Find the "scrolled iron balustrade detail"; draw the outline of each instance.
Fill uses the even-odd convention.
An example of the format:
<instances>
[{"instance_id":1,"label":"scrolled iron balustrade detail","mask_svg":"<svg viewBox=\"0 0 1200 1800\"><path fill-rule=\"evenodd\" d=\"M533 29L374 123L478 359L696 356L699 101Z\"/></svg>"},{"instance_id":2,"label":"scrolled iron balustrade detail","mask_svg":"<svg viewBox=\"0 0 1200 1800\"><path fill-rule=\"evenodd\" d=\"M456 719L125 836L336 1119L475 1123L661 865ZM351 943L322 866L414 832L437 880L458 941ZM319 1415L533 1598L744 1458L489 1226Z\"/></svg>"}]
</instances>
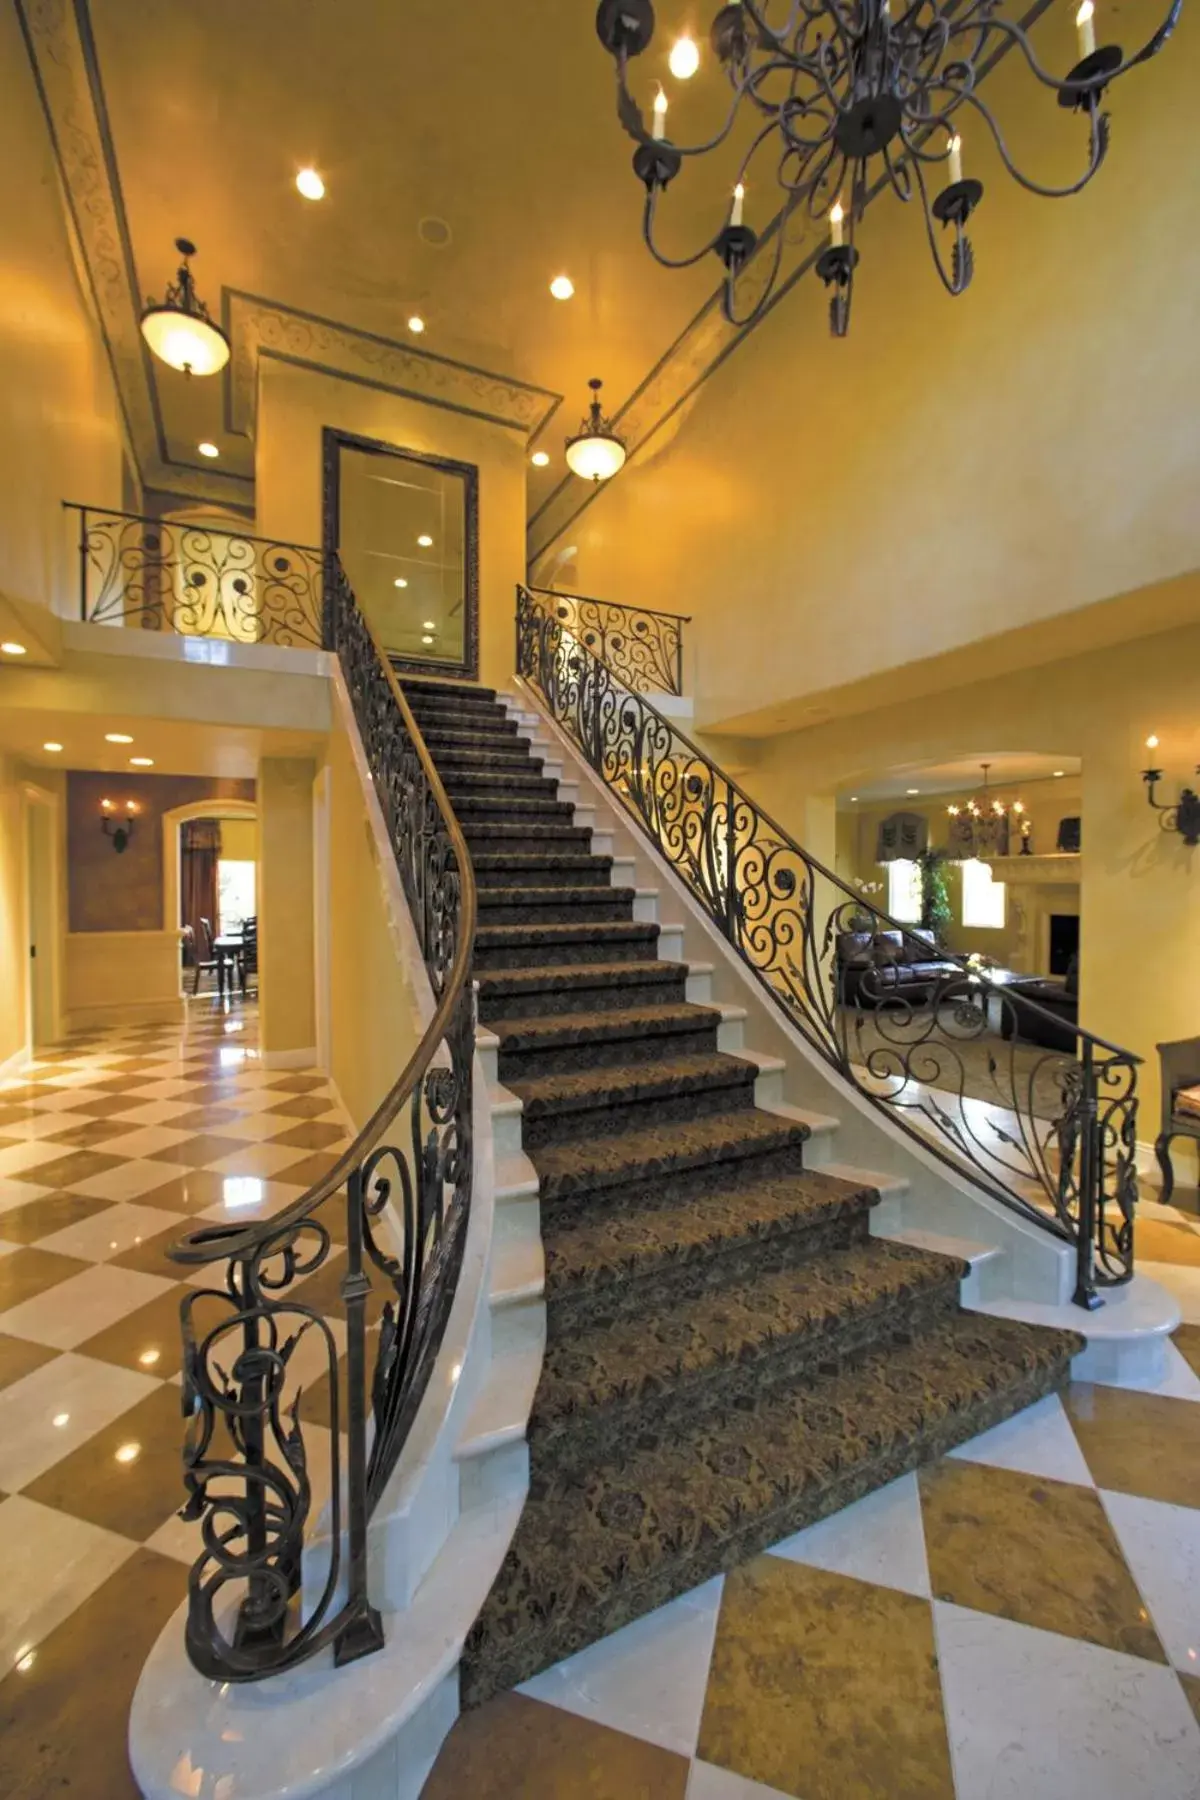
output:
<instances>
[{"instance_id":1,"label":"scrolled iron balustrade detail","mask_svg":"<svg viewBox=\"0 0 1200 1800\"><path fill-rule=\"evenodd\" d=\"M930 942L868 903L807 853L642 695L631 693L558 617L548 600L521 588L517 604L518 672L539 689L551 712L809 1044L865 1095L940 1158L1005 1205L1075 1248L1077 1271L1075 1300L1086 1307L1098 1304L1097 1288L1125 1283L1133 1273L1133 1225L1136 1190L1137 1056L1073 1026L1074 1054L1029 1041L1028 1024L1062 1038L1063 1021L967 960L936 951L938 971L915 987L901 983L895 964L930 960ZM843 951L851 932L873 944L879 933L891 934L894 962L853 969Z\"/></svg>"},{"instance_id":2,"label":"scrolled iron balustrade detail","mask_svg":"<svg viewBox=\"0 0 1200 1800\"><path fill-rule=\"evenodd\" d=\"M320 550L239 533L214 524L165 521L131 514L100 511L67 503L67 509L79 513L78 556L81 618L87 622L286 647L322 647L323 558Z\"/></svg>"},{"instance_id":3,"label":"scrolled iron balustrade detail","mask_svg":"<svg viewBox=\"0 0 1200 1800\"><path fill-rule=\"evenodd\" d=\"M193 1666L212 1680L249 1681L284 1671L327 1647L341 1664L381 1647L384 1630L367 1583L367 1525L396 1467L429 1380L457 1286L471 1199L474 998L469 979L477 900L466 847L400 690L338 566L330 568L325 610L429 977L436 1010L421 1042L389 1094L327 1177L274 1217L251 1225L203 1227L172 1248L176 1261L221 1271L221 1284L194 1290L183 1301L186 1518L201 1523L202 1550L190 1573L186 1643ZM306 1300L306 1281L330 1265L337 1250L334 1217L344 1218L345 1258L339 1287L346 1327L344 1390L340 1390L337 1341L325 1317ZM322 1377L329 1385L321 1480L313 1470L316 1439L304 1397ZM378 1334L367 1332L367 1302L377 1288L384 1295Z\"/></svg>"},{"instance_id":4,"label":"scrolled iron balustrade detail","mask_svg":"<svg viewBox=\"0 0 1200 1800\"><path fill-rule=\"evenodd\" d=\"M682 694L682 628L690 618L537 587L528 590L553 607L554 616L630 690L636 692L660 692L672 695Z\"/></svg>"}]
</instances>

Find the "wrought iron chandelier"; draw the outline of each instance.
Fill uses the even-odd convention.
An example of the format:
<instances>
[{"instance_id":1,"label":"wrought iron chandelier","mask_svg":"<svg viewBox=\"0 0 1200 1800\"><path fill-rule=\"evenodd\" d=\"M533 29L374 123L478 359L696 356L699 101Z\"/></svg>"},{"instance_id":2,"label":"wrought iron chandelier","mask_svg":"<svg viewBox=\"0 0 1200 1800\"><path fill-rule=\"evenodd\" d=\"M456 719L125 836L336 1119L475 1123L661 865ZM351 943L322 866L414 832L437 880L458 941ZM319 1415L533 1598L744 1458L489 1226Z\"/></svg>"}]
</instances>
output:
<instances>
[{"instance_id":1,"label":"wrought iron chandelier","mask_svg":"<svg viewBox=\"0 0 1200 1800\"><path fill-rule=\"evenodd\" d=\"M719 7L709 37L734 96L724 123L708 141L684 147L666 137L667 102L660 87L650 130L629 86L629 62L648 48L654 33L653 0L600 0L596 31L616 63L618 120L637 144L632 166L646 188L642 236L655 259L668 269L690 267L714 251L724 264L723 312L731 324L748 325L766 308L777 285L788 221L797 212L813 221L827 214L831 240L816 262L816 273L831 291L830 322L835 337L847 334L859 251L855 239L867 201L886 186L904 203L919 197L931 255L944 286L954 296L966 290L975 264L966 224L984 196L982 182L964 175L960 119L976 115L989 128L1007 172L1033 194L1059 199L1079 192L1098 171L1109 144L1109 118L1099 107L1107 84L1160 52L1178 21L1183 0L1173 0L1165 20L1136 54L1095 42L1095 0L1079 0L1076 22L1080 60L1061 79L1042 67L1023 24L998 16L1001 0L744 0ZM1036 81L1056 95L1060 106L1085 114L1088 136L1087 163L1081 176L1063 188L1043 185L1018 169L978 85L999 55L1016 44ZM714 237L689 256L670 258L655 244L656 203L688 157L703 156L728 140L745 106L756 126L740 165L728 215ZM754 166L770 166L783 201L772 227L774 245L744 317L736 309L736 282L760 243L742 215L748 178ZM952 233L946 257L934 226Z\"/></svg>"},{"instance_id":2,"label":"wrought iron chandelier","mask_svg":"<svg viewBox=\"0 0 1200 1800\"><path fill-rule=\"evenodd\" d=\"M148 301L141 318L141 331L151 350L169 366L188 375L205 376L219 372L229 360L230 344L225 332L211 320L207 307L197 294L188 259L196 254L196 245L184 238L177 238L174 244L182 259L174 284L169 284L162 302Z\"/></svg>"},{"instance_id":3,"label":"wrought iron chandelier","mask_svg":"<svg viewBox=\"0 0 1200 1800\"><path fill-rule=\"evenodd\" d=\"M599 396L603 383L594 377L589 383L593 397L587 414L582 421L578 432L566 440L565 451L566 461L573 472L582 478L598 483L616 474L625 463L627 453L625 442L616 431L611 421L603 415Z\"/></svg>"},{"instance_id":4,"label":"wrought iron chandelier","mask_svg":"<svg viewBox=\"0 0 1200 1800\"><path fill-rule=\"evenodd\" d=\"M947 805L951 854L956 861L985 860L995 856L1008 854L1011 827L1016 824L1024 840L1026 836L1025 804L1019 799L1007 803L990 789L988 780L991 762L982 762L983 786L961 806L955 803Z\"/></svg>"}]
</instances>

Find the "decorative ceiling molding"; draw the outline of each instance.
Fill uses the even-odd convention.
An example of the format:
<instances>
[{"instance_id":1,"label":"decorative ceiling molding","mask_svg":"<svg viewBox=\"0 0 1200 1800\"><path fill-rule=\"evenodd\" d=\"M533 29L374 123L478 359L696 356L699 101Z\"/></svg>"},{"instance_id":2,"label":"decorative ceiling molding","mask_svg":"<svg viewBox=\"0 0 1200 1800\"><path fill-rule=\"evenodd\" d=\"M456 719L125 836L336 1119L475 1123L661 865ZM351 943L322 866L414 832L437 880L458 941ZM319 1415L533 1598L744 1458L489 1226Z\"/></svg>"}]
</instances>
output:
<instances>
[{"instance_id":1,"label":"decorative ceiling molding","mask_svg":"<svg viewBox=\"0 0 1200 1800\"><path fill-rule=\"evenodd\" d=\"M559 393L297 309L262 297L227 289L222 294L222 321L234 347L226 373L226 428L253 438L257 397L257 371L260 358L267 357L480 418L518 431L528 438L540 431L563 402Z\"/></svg>"}]
</instances>

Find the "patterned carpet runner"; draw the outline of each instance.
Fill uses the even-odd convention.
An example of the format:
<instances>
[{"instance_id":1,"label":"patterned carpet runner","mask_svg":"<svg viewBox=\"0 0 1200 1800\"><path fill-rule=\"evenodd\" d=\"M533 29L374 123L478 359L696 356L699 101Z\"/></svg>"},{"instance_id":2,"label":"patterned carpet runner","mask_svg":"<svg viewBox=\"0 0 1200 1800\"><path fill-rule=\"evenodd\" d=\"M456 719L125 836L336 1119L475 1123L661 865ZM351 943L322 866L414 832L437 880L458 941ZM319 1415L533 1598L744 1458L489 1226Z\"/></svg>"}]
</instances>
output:
<instances>
[{"instance_id":1,"label":"patterned carpet runner","mask_svg":"<svg viewBox=\"0 0 1200 1800\"><path fill-rule=\"evenodd\" d=\"M405 691L462 826L474 863L481 907L475 966L481 1022L500 1039L499 1077L524 1103L524 1146L538 1174L546 1266L547 1352L530 1422L531 1490L509 1555L468 1641L462 1669L463 1704L479 1703L999 1421L1065 1382L1080 1338L962 1311L959 1261L868 1235L875 1192L803 1167L808 1128L755 1107L755 1065L717 1050L719 1012L685 1000L686 967L657 960L658 926L634 921L634 890L611 885L611 858L599 856L490 689L405 680Z\"/></svg>"}]
</instances>

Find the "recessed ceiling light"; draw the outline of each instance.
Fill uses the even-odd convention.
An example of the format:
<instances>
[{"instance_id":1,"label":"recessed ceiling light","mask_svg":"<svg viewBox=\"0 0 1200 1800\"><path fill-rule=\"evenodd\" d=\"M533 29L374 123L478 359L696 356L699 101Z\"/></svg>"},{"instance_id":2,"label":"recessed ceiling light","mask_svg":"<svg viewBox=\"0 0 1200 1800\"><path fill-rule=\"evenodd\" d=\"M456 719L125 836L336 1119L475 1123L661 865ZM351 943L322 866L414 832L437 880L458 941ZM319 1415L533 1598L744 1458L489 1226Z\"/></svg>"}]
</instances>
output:
<instances>
[{"instance_id":1,"label":"recessed ceiling light","mask_svg":"<svg viewBox=\"0 0 1200 1800\"><path fill-rule=\"evenodd\" d=\"M197 447L200 454L206 458L213 459L219 457L220 453L218 446L209 441L204 441L199 443Z\"/></svg>"},{"instance_id":2,"label":"recessed ceiling light","mask_svg":"<svg viewBox=\"0 0 1200 1800\"><path fill-rule=\"evenodd\" d=\"M851 795L850 799L852 803L857 803L859 798L857 795Z\"/></svg>"},{"instance_id":3,"label":"recessed ceiling light","mask_svg":"<svg viewBox=\"0 0 1200 1800\"><path fill-rule=\"evenodd\" d=\"M394 586L398 589L402 589L407 587L408 583L406 578L400 577L395 579Z\"/></svg>"},{"instance_id":4,"label":"recessed ceiling light","mask_svg":"<svg viewBox=\"0 0 1200 1800\"><path fill-rule=\"evenodd\" d=\"M418 546L425 548L433 547L433 538L427 534L421 534L417 540Z\"/></svg>"},{"instance_id":5,"label":"recessed ceiling light","mask_svg":"<svg viewBox=\"0 0 1200 1800\"><path fill-rule=\"evenodd\" d=\"M669 55L668 64L671 72L677 79L684 80L690 79L696 72L699 66L700 58L699 48L691 37L684 35L675 42Z\"/></svg>"},{"instance_id":6,"label":"recessed ceiling light","mask_svg":"<svg viewBox=\"0 0 1200 1800\"><path fill-rule=\"evenodd\" d=\"M0 642L0 651L7 655L16 657L26 655L26 648L23 644L9 640Z\"/></svg>"},{"instance_id":7,"label":"recessed ceiling light","mask_svg":"<svg viewBox=\"0 0 1200 1800\"><path fill-rule=\"evenodd\" d=\"M1062 778L1065 774L1065 770L1058 769L1053 771L1054 778Z\"/></svg>"},{"instance_id":8,"label":"recessed ceiling light","mask_svg":"<svg viewBox=\"0 0 1200 1800\"><path fill-rule=\"evenodd\" d=\"M906 791L908 795L913 796L918 795L920 791L919 788L913 787L909 787Z\"/></svg>"},{"instance_id":9,"label":"recessed ceiling light","mask_svg":"<svg viewBox=\"0 0 1200 1800\"><path fill-rule=\"evenodd\" d=\"M61 743L53 741L49 741L44 743L42 747L45 752L52 753L60 753L64 747Z\"/></svg>"},{"instance_id":10,"label":"recessed ceiling light","mask_svg":"<svg viewBox=\"0 0 1200 1800\"><path fill-rule=\"evenodd\" d=\"M131 744L134 740L131 735L117 732L105 733L105 741L114 744Z\"/></svg>"},{"instance_id":11,"label":"recessed ceiling light","mask_svg":"<svg viewBox=\"0 0 1200 1800\"><path fill-rule=\"evenodd\" d=\"M423 333L426 328L424 319L418 315L413 315L407 320L408 329L414 334L419 335Z\"/></svg>"},{"instance_id":12,"label":"recessed ceiling light","mask_svg":"<svg viewBox=\"0 0 1200 1800\"><path fill-rule=\"evenodd\" d=\"M115 1453L115 1460L122 1464L129 1464L137 1460L141 1452L141 1445L137 1442L129 1442L120 1446Z\"/></svg>"},{"instance_id":13,"label":"recessed ceiling light","mask_svg":"<svg viewBox=\"0 0 1200 1800\"><path fill-rule=\"evenodd\" d=\"M425 645L432 645L434 641L434 637L426 632L421 641Z\"/></svg>"},{"instance_id":14,"label":"recessed ceiling light","mask_svg":"<svg viewBox=\"0 0 1200 1800\"><path fill-rule=\"evenodd\" d=\"M569 276L562 274L553 278L550 284L550 292L555 299L565 301L573 297L575 291L573 283Z\"/></svg>"},{"instance_id":15,"label":"recessed ceiling light","mask_svg":"<svg viewBox=\"0 0 1200 1800\"><path fill-rule=\"evenodd\" d=\"M432 620L427 620L423 622L423 629L427 631L432 631L436 629L436 622Z\"/></svg>"},{"instance_id":16,"label":"recessed ceiling light","mask_svg":"<svg viewBox=\"0 0 1200 1800\"><path fill-rule=\"evenodd\" d=\"M154 766L154 760L148 757L140 756L130 757L130 762L131 766L136 767L148 768Z\"/></svg>"},{"instance_id":17,"label":"recessed ceiling light","mask_svg":"<svg viewBox=\"0 0 1200 1800\"><path fill-rule=\"evenodd\" d=\"M299 170L295 179L295 185L302 196L313 201L318 201L324 197L325 187L323 180L315 169L310 167Z\"/></svg>"},{"instance_id":18,"label":"recessed ceiling light","mask_svg":"<svg viewBox=\"0 0 1200 1800\"><path fill-rule=\"evenodd\" d=\"M540 468L548 465L550 460L549 453L543 450L539 450L534 452L531 457L531 461L533 465Z\"/></svg>"}]
</instances>

